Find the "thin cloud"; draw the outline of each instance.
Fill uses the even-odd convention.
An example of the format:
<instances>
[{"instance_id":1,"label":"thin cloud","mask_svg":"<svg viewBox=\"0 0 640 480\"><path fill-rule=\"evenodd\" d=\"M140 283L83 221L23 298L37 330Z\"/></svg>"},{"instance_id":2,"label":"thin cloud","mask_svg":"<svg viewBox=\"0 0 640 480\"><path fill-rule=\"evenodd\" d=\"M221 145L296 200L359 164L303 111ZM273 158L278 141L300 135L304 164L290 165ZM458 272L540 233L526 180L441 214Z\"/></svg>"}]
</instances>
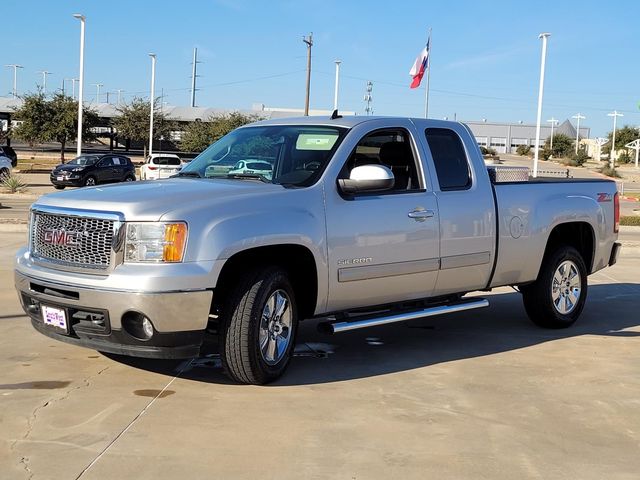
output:
<instances>
[{"instance_id":1,"label":"thin cloud","mask_svg":"<svg viewBox=\"0 0 640 480\"><path fill-rule=\"evenodd\" d=\"M507 50L497 51L492 52L462 59L448 64L443 67L445 69L457 69L470 67L482 64L496 64L522 53L525 49L520 47Z\"/></svg>"}]
</instances>

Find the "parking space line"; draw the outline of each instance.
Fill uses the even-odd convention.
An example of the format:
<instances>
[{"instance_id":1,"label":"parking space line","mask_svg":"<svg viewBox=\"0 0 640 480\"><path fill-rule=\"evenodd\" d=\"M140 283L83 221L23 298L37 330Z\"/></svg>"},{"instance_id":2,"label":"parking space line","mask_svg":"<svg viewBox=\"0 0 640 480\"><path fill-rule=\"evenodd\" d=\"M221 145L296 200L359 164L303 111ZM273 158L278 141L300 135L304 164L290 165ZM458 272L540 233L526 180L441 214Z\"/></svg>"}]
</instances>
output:
<instances>
[{"instance_id":1,"label":"parking space line","mask_svg":"<svg viewBox=\"0 0 640 480\"><path fill-rule=\"evenodd\" d=\"M137 421L154 403L157 399L162 397L165 391L184 371L188 369L193 361L193 358L190 361L183 363L182 367L179 371L151 401L127 424L123 430L119 433L114 438L96 457L88 466L84 468L76 478L76 480L80 479L86 472L90 470L95 463L115 444L117 440L127 432Z\"/></svg>"}]
</instances>

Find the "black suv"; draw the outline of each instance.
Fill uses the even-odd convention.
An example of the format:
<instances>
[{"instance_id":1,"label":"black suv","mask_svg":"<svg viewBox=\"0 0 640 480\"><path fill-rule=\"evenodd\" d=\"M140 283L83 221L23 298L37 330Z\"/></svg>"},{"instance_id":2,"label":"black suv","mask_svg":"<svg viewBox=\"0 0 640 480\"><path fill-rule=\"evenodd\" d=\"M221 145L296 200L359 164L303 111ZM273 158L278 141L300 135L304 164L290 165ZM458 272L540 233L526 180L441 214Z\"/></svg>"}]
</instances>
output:
<instances>
[{"instance_id":1,"label":"black suv","mask_svg":"<svg viewBox=\"0 0 640 480\"><path fill-rule=\"evenodd\" d=\"M12 147L8 146L0 146L0 156L5 156L9 158L11 161L13 169L17 166L17 155L15 151Z\"/></svg>"},{"instance_id":2,"label":"black suv","mask_svg":"<svg viewBox=\"0 0 640 480\"><path fill-rule=\"evenodd\" d=\"M135 168L130 159L126 156L114 154L99 154L95 155L90 154L80 156L67 163L56 166L52 171L50 177L51 182L56 189L63 189L67 186L89 186L101 183L108 183L128 181L136 181Z\"/></svg>"}]
</instances>

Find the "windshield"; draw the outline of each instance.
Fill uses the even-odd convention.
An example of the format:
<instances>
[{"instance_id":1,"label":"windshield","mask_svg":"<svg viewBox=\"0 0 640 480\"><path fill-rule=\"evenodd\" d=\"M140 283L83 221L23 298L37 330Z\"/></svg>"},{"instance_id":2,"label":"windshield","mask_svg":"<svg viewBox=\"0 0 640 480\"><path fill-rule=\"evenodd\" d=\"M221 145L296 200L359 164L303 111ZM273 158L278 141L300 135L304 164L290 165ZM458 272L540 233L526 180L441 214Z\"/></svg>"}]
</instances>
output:
<instances>
[{"instance_id":1,"label":"windshield","mask_svg":"<svg viewBox=\"0 0 640 480\"><path fill-rule=\"evenodd\" d=\"M69 162L67 163L70 165L91 165L95 164L99 157L95 156L80 156Z\"/></svg>"},{"instance_id":2,"label":"windshield","mask_svg":"<svg viewBox=\"0 0 640 480\"><path fill-rule=\"evenodd\" d=\"M237 179L254 178L271 183L301 186L309 186L316 182L326 166L346 130L342 128L318 126L257 126L241 128L233 131L210 146L181 171L181 176L198 176L204 178L233 178Z\"/></svg>"}]
</instances>

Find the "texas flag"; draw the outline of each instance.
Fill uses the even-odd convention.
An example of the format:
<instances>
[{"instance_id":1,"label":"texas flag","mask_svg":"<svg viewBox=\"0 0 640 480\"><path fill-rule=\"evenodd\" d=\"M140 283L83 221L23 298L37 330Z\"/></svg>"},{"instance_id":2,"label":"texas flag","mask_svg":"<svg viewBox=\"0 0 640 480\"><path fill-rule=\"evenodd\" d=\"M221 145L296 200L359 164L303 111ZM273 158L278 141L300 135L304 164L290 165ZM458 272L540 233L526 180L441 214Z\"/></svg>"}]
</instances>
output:
<instances>
[{"instance_id":1,"label":"texas flag","mask_svg":"<svg viewBox=\"0 0 640 480\"><path fill-rule=\"evenodd\" d=\"M417 88L420 84L428 65L429 49L429 41L426 46L420 53L416 59L409 73L413 78L411 83L410 88Z\"/></svg>"}]
</instances>

